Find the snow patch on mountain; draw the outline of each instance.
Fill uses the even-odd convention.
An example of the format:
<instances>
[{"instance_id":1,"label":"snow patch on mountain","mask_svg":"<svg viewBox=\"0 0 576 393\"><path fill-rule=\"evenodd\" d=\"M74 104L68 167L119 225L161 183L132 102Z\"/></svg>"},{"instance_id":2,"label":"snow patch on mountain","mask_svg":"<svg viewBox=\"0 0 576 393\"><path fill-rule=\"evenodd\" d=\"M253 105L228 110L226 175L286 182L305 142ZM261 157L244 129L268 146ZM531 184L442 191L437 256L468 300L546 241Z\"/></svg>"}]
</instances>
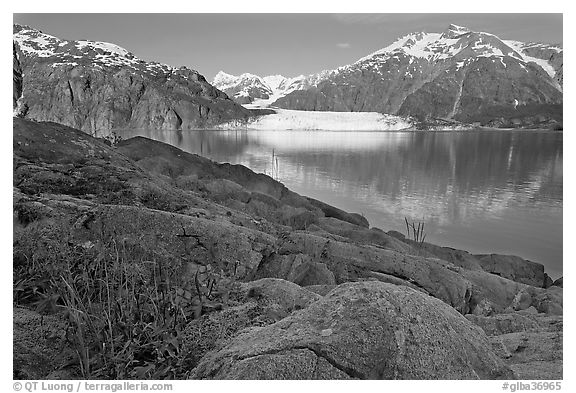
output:
<instances>
[{"instance_id":1,"label":"snow patch on mountain","mask_svg":"<svg viewBox=\"0 0 576 393\"><path fill-rule=\"evenodd\" d=\"M86 41L82 40L80 41L76 41L76 47L81 50L85 48L95 49L99 49L104 52L114 55L125 57L134 57L131 53L117 45L105 42Z\"/></svg>"},{"instance_id":2,"label":"snow patch on mountain","mask_svg":"<svg viewBox=\"0 0 576 393\"><path fill-rule=\"evenodd\" d=\"M537 43L525 43L517 41L511 40L506 40L504 42L515 49L522 56L522 60L527 63L531 62L538 65L547 72L550 77L554 77L556 73L554 68L549 61L531 56L526 53L526 49L527 50L535 48L552 50L557 53L561 53L563 49L550 45L543 44Z\"/></svg>"},{"instance_id":3,"label":"snow patch on mountain","mask_svg":"<svg viewBox=\"0 0 576 393\"><path fill-rule=\"evenodd\" d=\"M33 30L22 26L22 30L18 34L14 34L13 39L18 45L21 51L29 55L33 55L39 57L48 57L54 55L55 51L55 47L65 43L56 37Z\"/></svg>"},{"instance_id":4,"label":"snow patch on mountain","mask_svg":"<svg viewBox=\"0 0 576 393\"><path fill-rule=\"evenodd\" d=\"M269 75L271 76L266 76L262 78L267 85L273 90L271 91L278 91L282 90L282 87L288 78L285 77L281 75Z\"/></svg>"}]
</instances>

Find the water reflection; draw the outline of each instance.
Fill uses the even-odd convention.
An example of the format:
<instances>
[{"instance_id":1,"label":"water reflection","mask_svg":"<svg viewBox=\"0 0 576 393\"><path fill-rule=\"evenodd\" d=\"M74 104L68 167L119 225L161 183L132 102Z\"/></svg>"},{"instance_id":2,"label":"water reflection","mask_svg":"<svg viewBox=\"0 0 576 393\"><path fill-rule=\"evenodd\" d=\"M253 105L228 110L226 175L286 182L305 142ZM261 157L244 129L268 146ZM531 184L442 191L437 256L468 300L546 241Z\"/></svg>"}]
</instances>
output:
<instances>
[{"instance_id":1,"label":"water reflection","mask_svg":"<svg viewBox=\"0 0 576 393\"><path fill-rule=\"evenodd\" d=\"M550 275L559 276L562 271L562 133L533 131L515 132L385 132L225 131L176 132L148 130L128 130L122 136L143 135L219 161L244 164L257 172L272 174L273 162L278 162L278 169L273 175L296 192L326 201L347 210L364 213L374 226L403 231L404 217L426 222L428 240L445 245L466 249L472 252L496 252L516 254L545 264Z\"/></svg>"}]
</instances>

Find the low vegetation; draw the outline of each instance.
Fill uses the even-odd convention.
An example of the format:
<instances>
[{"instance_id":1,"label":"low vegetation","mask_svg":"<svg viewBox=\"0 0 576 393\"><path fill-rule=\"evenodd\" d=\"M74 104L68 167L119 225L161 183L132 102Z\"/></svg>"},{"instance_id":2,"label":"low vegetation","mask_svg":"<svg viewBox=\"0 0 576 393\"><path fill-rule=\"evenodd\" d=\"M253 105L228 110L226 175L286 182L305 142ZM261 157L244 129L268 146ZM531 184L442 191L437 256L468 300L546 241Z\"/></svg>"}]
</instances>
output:
<instances>
[{"instance_id":1,"label":"low vegetation","mask_svg":"<svg viewBox=\"0 0 576 393\"><path fill-rule=\"evenodd\" d=\"M184 284L181 279L183 266L164 262L161 253L143 253L139 247L119 244L111 234L102 233L98 241L76 245L66 238L66 232L51 227L55 231L38 230L17 245L14 269L14 305L32 308L43 313L64 313L68 322L66 340L76 354L75 365L79 375L87 379L170 379L182 377L189 368L196 355L183 351L182 332L189 322L215 310L220 310L228 305L235 281L211 265L199 266L194 274L193 282ZM22 211L29 220L34 220L34 213Z\"/></svg>"}]
</instances>

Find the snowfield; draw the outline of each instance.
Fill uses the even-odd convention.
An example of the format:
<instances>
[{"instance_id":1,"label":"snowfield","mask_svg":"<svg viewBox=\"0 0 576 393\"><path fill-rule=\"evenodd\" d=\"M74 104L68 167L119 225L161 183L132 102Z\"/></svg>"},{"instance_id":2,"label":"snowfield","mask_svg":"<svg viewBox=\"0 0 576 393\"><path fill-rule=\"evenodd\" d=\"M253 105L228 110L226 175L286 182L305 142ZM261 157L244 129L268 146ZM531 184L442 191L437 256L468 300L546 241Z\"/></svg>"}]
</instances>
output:
<instances>
[{"instance_id":1,"label":"snowfield","mask_svg":"<svg viewBox=\"0 0 576 393\"><path fill-rule=\"evenodd\" d=\"M268 130L314 130L337 131L386 131L407 129L413 125L408 119L397 116L383 114L372 112L324 112L289 110L272 108L276 113L258 117L241 126L235 123L227 123L218 128L229 129Z\"/></svg>"}]
</instances>

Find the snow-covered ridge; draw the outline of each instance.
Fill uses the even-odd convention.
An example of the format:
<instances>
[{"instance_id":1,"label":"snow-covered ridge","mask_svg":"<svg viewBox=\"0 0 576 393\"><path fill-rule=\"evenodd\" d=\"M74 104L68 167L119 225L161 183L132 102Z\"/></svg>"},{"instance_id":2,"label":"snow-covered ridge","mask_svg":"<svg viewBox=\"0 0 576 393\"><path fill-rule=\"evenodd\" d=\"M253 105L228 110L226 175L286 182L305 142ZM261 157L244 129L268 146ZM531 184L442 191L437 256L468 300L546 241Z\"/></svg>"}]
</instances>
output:
<instances>
[{"instance_id":1,"label":"snow-covered ridge","mask_svg":"<svg viewBox=\"0 0 576 393\"><path fill-rule=\"evenodd\" d=\"M186 74L177 71L181 69L157 62L148 62L138 58L134 54L119 46L111 43L86 40L71 41L58 38L27 26L13 24L13 40L25 56L51 63L51 67L73 67L81 65L89 65L100 69L121 67L128 68L153 75L164 75L168 77L178 75L186 79Z\"/></svg>"},{"instance_id":2,"label":"snow-covered ridge","mask_svg":"<svg viewBox=\"0 0 576 393\"><path fill-rule=\"evenodd\" d=\"M19 31L13 34L13 41L15 41L22 52L28 55L40 57L47 57L52 56L56 53L59 46L64 46L67 42L55 37L30 28L31 27L14 24L14 27L19 29Z\"/></svg>"},{"instance_id":3,"label":"snow-covered ridge","mask_svg":"<svg viewBox=\"0 0 576 393\"><path fill-rule=\"evenodd\" d=\"M398 39L393 43L358 60L352 65L338 68L339 70L363 63L387 59L401 54L431 62L442 61L462 55L477 57L513 57L525 63L535 63L544 69L553 78L556 71L548 60L529 55L527 51L531 49L549 50L562 54L562 48L556 46L539 43L527 43L511 40L502 40L493 34L482 32L475 32L465 27L454 25L450 25L443 33L433 33L423 32L411 33Z\"/></svg>"},{"instance_id":4,"label":"snow-covered ridge","mask_svg":"<svg viewBox=\"0 0 576 393\"><path fill-rule=\"evenodd\" d=\"M296 90L304 90L317 85L331 76L338 72L338 70L325 70L319 73L308 75L301 75L289 78L281 75L273 75L261 77L250 73L244 73L237 76L221 71L214 77L212 84L219 89L230 93L232 90L234 98L249 97L252 89L258 88L268 96L268 98L256 98L252 103L244 105L247 107L254 107L259 108L268 106L278 99Z\"/></svg>"},{"instance_id":5,"label":"snow-covered ridge","mask_svg":"<svg viewBox=\"0 0 576 393\"><path fill-rule=\"evenodd\" d=\"M225 89L233 87L241 83L245 83L256 82L265 85L264 80L258 76L250 73L244 73L238 76L235 76L221 71L213 78L213 85L221 89Z\"/></svg>"}]
</instances>

